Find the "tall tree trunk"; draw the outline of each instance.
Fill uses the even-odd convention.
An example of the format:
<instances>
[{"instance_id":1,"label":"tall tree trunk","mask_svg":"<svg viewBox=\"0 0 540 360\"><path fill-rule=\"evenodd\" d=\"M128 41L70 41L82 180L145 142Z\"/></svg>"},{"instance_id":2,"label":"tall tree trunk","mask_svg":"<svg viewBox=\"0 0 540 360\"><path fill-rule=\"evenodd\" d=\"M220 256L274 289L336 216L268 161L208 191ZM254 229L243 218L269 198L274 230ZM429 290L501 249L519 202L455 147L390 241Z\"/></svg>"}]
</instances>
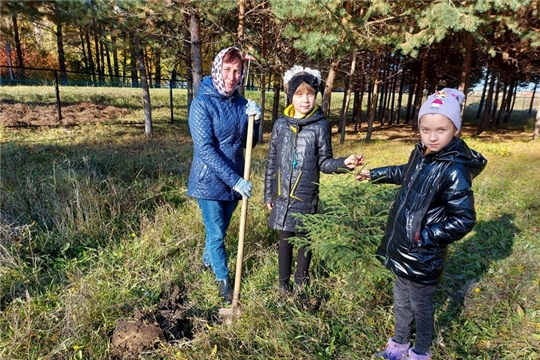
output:
<instances>
[{"instance_id":1,"label":"tall tree trunk","mask_svg":"<svg viewBox=\"0 0 540 360\"><path fill-rule=\"evenodd\" d=\"M281 82L281 78L278 76L276 76L274 82L273 95L272 118L272 128L275 121L279 116L279 108L280 96Z\"/></svg>"},{"instance_id":2,"label":"tall tree trunk","mask_svg":"<svg viewBox=\"0 0 540 360\"><path fill-rule=\"evenodd\" d=\"M416 78L420 76L412 69L411 68L410 76L408 97L407 101L406 112L405 124L409 124L413 106L412 107L413 101L412 103L418 82Z\"/></svg>"},{"instance_id":3,"label":"tall tree trunk","mask_svg":"<svg viewBox=\"0 0 540 360\"><path fill-rule=\"evenodd\" d=\"M127 49L125 44L124 43L123 50L123 54L122 73L122 82L125 83L126 81L127 60L128 58L128 49Z\"/></svg>"},{"instance_id":4,"label":"tall tree trunk","mask_svg":"<svg viewBox=\"0 0 540 360\"><path fill-rule=\"evenodd\" d=\"M509 120L515 103L517 86L518 85L514 77L513 76L510 80L509 92L507 100L507 103L505 115L503 119L503 123L507 123Z\"/></svg>"},{"instance_id":5,"label":"tall tree trunk","mask_svg":"<svg viewBox=\"0 0 540 360\"><path fill-rule=\"evenodd\" d=\"M533 140L537 140L540 136L540 101L538 101L537 111L536 116L535 129L533 135Z\"/></svg>"},{"instance_id":6,"label":"tall tree trunk","mask_svg":"<svg viewBox=\"0 0 540 360\"><path fill-rule=\"evenodd\" d=\"M502 75L496 79L496 81L494 93L494 97L492 101L491 119L496 119L499 101L499 96L504 80L502 80ZM503 99L505 98L507 90L505 85L504 84L503 90L504 94L503 95ZM495 121L490 122L490 127L494 125ZM504 107L504 106L502 102L501 105L501 111Z\"/></svg>"},{"instance_id":7,"label":"tall tree trunk","mask_svg":"<svg viewBox=\"0 0 540 360\"><path fill-rule=\"evenodd\" d=\"M84 65L84 68L85 72L89 72L89 67L88 58L85 45L84 35L83 31L85 30L81 27L79 29L79 35L81 43L81 47Z\"/></svg>"},{"instance_id":8,"label":"tall tree trunk","mask_svg":"<svg viewBox=\"0 0 540 360\"><path fill-rule=\"evenodd\" d=\"M400 119L401 115L401 107L402 103L404 86L405 82L405 74L403 70L399 78L400 83L399 87L399 91L397 103L397 110L396 108L397 114L395 124L399 124Z\"/></svg>"},{"instance_id":9,"label":"tall tree trunk","mask_svg":"<svg viewBox=\"0 0 540 360\"><path fill-rule=\"evenodd\" d=\"M104 82L105 80L106 67L105 58L105 47L103 41L102 42L100 38L99 41L99 47L100 51L99 51L101 66L101 71L102 69L101 76L101 81ZM101 26L98 27L100 36L103 32Z\"/></svg>"},{"instance_id":10,"label":"tall tree trunk","mask_svg":"<svg viewBox=\"0 0 540 360\"><path fill-rule=\"evenodd\" d=\"M94 26L94 44L95 52L96 68L99 80L101 80L103 75L102 70L102 65L100 59L100 50L97 32L97 28L98 27ZM132 66L135 66L135 62L134 65ZM136 60L136 55L135 58Z\"/></svg>"},{"instance_id":11,"label":"tall tree trunk","mask_svg":"<svg viewBox=\"0 0 540 360\"><path fill-rule=\"evenodd\" d=\"M388 53L386 53L384 59L384 65L382 71L382 75L383 73L381 84L382 84L381 91L380 106L379 110L381 125L383 125L387 119L387 108L388 104L389 92L390 67L390 63Z\"/></svg>"},{"instance_id":12,"label":"tall tree trunk","mask_svg":"<svg viewBox=\"0 0 540 360\"><path fill-rule=\"evenodd\" d=\"M190 29L188 25L186 25L190 23L190 15L185 14L184 18L185 24L183 27L183 37L185 56L186 84L187 82L187 102L188 114L194 96L193 87L192 57L191 50L191 36Z\"/></svg>"},{"instance_id":13,"label":"tall tree trunk","mask_svg":"<svg viewBox=\"0 0 540 360\"><path fill-rule=\"evenodd\" d=\"M24 64L23 59L21 42L20 40L18 24L16 15L13 15L12 18L14 38L16 57L17 74L18 79L25 79L26 77L24 70Z\"/></svg>"},{"instance_id":14,"label":"tall tree trunk","mask_svg":"<svg viewBox=\"0 0 540 360\"><path fill-rule=\"evenodd\" d=\"M138 49L134 46L132 45L130 49L130 54L131 58L130 65L131 71L132 87L137 87L139 86L137 70Z\"/></svg>"},{"instance_id":15,"label":"tall tree trunk","mask_svg":"<svg viewBox=\"0 0 540 360\"><path fill-rule=\"evenodd\" d=\"M148 56L148 48L149 47L145 46L142 48L143 52L143 58L145 62L145 66L147 74L147 78L149 85L149 87L152 87L153 82L152 80L152 76L151 69L152 69L150 56Z\"/></svg>"},{"instance_id":16,"label":"tall tree trunk","mask_svg":"<svg viewBox=\"0 0 540 360\"><path fill-rule=\"evenodd\" d=\"M473 35L469 32L465 32L463 35L463 44L465 55L462 69L459 82L458 90L462 91L466 95L468 94L469 83L471 70L472 59L473 41ZM467 101L468 96L465 96L462 104L461 111L461 118L463 122Z\"/></svg>"},{"instance_id":17,"label":"tall tree trunk","mask_svg":"<svg viewBox=\"0 0 540 360\"><path fill-rule=\"evenodd\" d=\"M481 99L480 100L476 117L476 119L480 118L480 116L482 113L486 95L486 92L488 87L488 83L490 76L490 72L489 63L486 72L484 84L482 91Z\"/></svg>"},{"instance_id":18,"label":"tall tree trunk","mask_svg":"<svg viewBox=\"0 0 540 360\"><path fill-rule=\"evenodd\" d=\"M498 99L502 84L503 81L500 78L496 86L495 94L495 98L493 104L494 104L492 114L492 118L495 119L495 125L498 126L500 125L500 119L505 107L506 101L506 97L508 92L506 86L503 87L503 92L500 107L498 107Z\"/></svg>"},{"instance_id":19,"label":"tall tree trunk","mask_svg":"<svg viewBox=\"0 0 540 360\"><path fill-rule=\"evenodd\" d=\"M530 103L529 108L528 114L531 114L533 108L533 104L535 97L537 87L538 83L539 82L537 82L534 87L533 90Z\"/></svg>"},{"instance_id":20,"label":"tall tree trunk","mask_svg":"<svg viewBox=\"0 0 540 360\"><path fill-rule=\"evenodd\" d=\"M134 39L134 46L137 56L138 67L140 75L142 88L143 98L143 102L145 131L145 135L147 139L151 138L153 133L152 124L152 112L149 87L145 65L142 46L138 34L135 34Z\"/></svg>"},{"instance_id":21,"label":"tall tree trunk","mask_svg":"<svg viewBox=\"0 0 540 360\"><path fill-rule=\"evenodd\" d=\"M155 85L157 88L161 88L162 73L161 62L161 52L159 49L155 49Z\"/></svg>"},{"instance_id":22,"label":"tall tree trunk","mask_svg":"<svg viewBox=\"0 0 540 360\"><path fill-rule=\"evenodd\" d=\"M192 58L193 62L192 74L193 78L193 92L195 96L198 91L200 84L202 80L202 57L200 35L200 18L199 13L197 8L191 7L190 12L191 17L190 20L191 47Z\"/></svg>"},{"instance_id":23,"label":"tall tree trunk","mask_svg":"<svg viewBox=\"0 0 540 360\"><path fill-rule=\"evenodd\" d=\"M116 78L116 81L119 81L120 74L119 69L118 53L117 40L116 36L112 36L111 40L112 46L113 60L114 74Z\"/></svg>"},{"instance_id":24,"label":"tall tree trunk","mask_svg":"<svg viewBox=\"0 0 540 360\"><path fill-rule=\"evenodd\" d=\"M59 3L55 1L54 6L56 21L56 35L57 45L58 57L60 72L60 77L63 82L67 81L67 76L65 60L65 55L63 43L62 21L62 17L59 4Z\"/></svg>"},{"instance_id":25,"label":"tall tree trunk","mask_svg":"<svg viewBox=\"0 0 540 360\"><path fill-rule=\"evenodd\" d=\"M396 66L393 67L394 71L392 73L391 85L390 90L390 102L389 106L390 110L389 123L390 125L394 123L395 101L395 96L398 78L398 74L399 68L396 63Z\"/></svg>"},{"instance_id":26,"label":"tall tree trunk","mask_svg":"<svg viewBox=\"0 0 540 360\"><path fill-rule=\"evenodd\" d=\"M237 0L238 8L238 18L237 37L237 41L240 46L244 45L243 44L244 39L245 23L245 15L246 1L244 0Z\"/></svg>"},{"instance_id":27,"label":"tall tree trunk","mask_svg":"<svg viewBox=\"0 0 540 360\"><path fill-rule=\"evenodd\" d=\"M485 108L483 112L482 121L479 128L478 133L479 134L485 130L486 130L491 120L490 116L491 112L492 101L494 89L495 79L495 75L496 74L492 73L489 83L485 102Z\"/></svg>"},{"instance_id":28,"label":"tall tree trunk","mask_svg":"<svg viewBox=\"0 0 540 360\"><path fill-rule=\"evenodd\" d=\"M122 66L122 73L121 78L122 76L122 82L125 83L126 81L127 60L128 58L128 48L127 50L125 43L122 50L123 57Z\"/></svg>"},{"instance_id":29,"label":"tall tree trunk","mask_svg":"<svg viewBox=\"0 0 540 360\"><path fill-rule=\"evenodd\" d=\"M371 100L369 109L368 126L366 134L366 139L367 141L371 140L373 128L374 120L375 120L376 112L377 98L379 90L379 85L380 69L381 63L380 54L375 54L375 60L373 68L374 77L373 84L373 88Z\"/></svg>"},{"instance_id":30,"label":"tall tree trunk","mask_svg":"<svg viewBox=\"0 0 540 360\"><path fill-rule=\"evenodd\" d=\"M358 100L354 108L355 120L355 132L357 132L361 126L363 111L362 113L363 105L363 100L365 85L365 81L366 77L365 72L365 62L363 56L361 62L361 73L360 86L357 92L359 96Z\"/></svg>"},{"instance_id":31,"label":"tall tree trunk","mask_svg":"<svg viewBox=\"0 0 540 360\"><path fill-rule=\"evenodd\" d=\"M342 106L339 123L340 139L341 144L345 141L346 127L346 122L350 99L352 90L354 86L355 71L356 65L356 60L357 56L356 51L353 51L353 58L352 58L350 70L346 84L345 94L344 94Z\"/></svg>"},{"instance_id":32,"label":"tall tree trunk","mask_svg":"<svg viewBox=\"0 0 540 360\"><path fill-rule=\"evenodd\" d=\"M358 89L359 88L355 88L353 94L353 98L352 117L352 121L354 125L354 132L356 133L358 130L358 117L357 110L360 106L359 105L360 97L360 93Z\"/></svg>"},{"instance_id":33,"label":"tall tree trunk","mask_svg":"<svg viewBox=\"0 0 540 360\"><path fill-rule=\"evenodd\" d=\"M465 32L463 35L463 45L465 53L465 56L459 82L458 90L462 91L466 95L468 91L470 76L472 60L473 40L473 35L469 32ZM463 119L464 112L466 107L467 95L463 101L461 113Z\"/></svg>"},{"instance_id":34,"label":"tall tree trunk","mask_svg":"<svg viewBox=\"0 0 540 360\"><path fill-rule=\"evenodd\" d=\"M107 65L108 69L109 81L112 82L113 72L113 68L111 60L109 45L110 44L105 43L104 45L105 49Z\"/></svg>"},{"instance_id":35,"label":"tall tree trunk","mask_svg":"<svg viewBox=\"0 0 540 360\"><path fill-rule=\"evenodd\" d=\"M333 90L334 82L339 65L339 61L332 61L326 81L323 95L322 104L322 110L325 115L328 116L330 111L331 94Z\"/></svg>"},{"instance_id":36,"label":"tall tree trunk","mask_svg":"<svg viewBox=\"0 0 540 360\"><path fill-rule=\"evenodd\" d=\"M363 100L364 94L363 87L358 91L359 95L358 104L356 108L355 109L356 118L355 125L355 131L359 131L361 127L361 124L363 120ZM363 82L365 81L364 79Z\"/></svg>"},{"instance_id":37,"label":"tall tree trunk","mask_svg":"<svg viewBox=\"0 0 540 360\"><path fill-rule=\"evenodd\" d=\"M268 18L267 5L267 1L263 1L261 5L262 9L261 28L261 55L264 60L267 54L267 44L266 40L267 34L267 24ZM264 135L264 125L266 94L266 79L265 68L261 73L261 114L261 122L259 128L259 140L262 144L264 141L263 137Z\"/></svg>"},{"instance_id":38,"label":"tall tree trunk","mask_svg":"<svg viewBox=\"0 0 540 360\"><path fill-rule=\"evenodd\" d=\"M90 35L88 30L85 30L85 42L86 42L88 58L89 70L92 75L92 80L95 81L97 80L95 76L95 66L93 60L92 48L91 47Z\"/></svg>"},{"instance_id":39,"label":"tall tree trunk","mask_svg":"<svg viewBox=\"0 0 540 360\"><path fill-rule=\"evenodd\" d=\"M423 101L423 96L425 81L428 69L428 52L429 51L425 50L423 55L422 62L422 68L415 94L415 103L414 110L412 118L412 128L415 132L418 128L418 122L415 116L418 114Z\"/></svg>"}]
</instances>

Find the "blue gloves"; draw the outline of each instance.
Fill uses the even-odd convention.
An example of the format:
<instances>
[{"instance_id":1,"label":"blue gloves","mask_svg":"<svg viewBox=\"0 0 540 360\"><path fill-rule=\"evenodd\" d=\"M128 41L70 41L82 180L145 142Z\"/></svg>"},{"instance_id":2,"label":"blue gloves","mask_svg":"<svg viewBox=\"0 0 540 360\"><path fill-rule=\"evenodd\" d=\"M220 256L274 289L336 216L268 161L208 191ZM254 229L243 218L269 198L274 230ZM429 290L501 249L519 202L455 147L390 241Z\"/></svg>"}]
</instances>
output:
<instances>
[{"instance_id":1,"label":"blue gloves","mask_svg":"<svg viewBox=\"0 0 540 360\"><path fill-rule=\"evenodd\" d=\"M252 100L248 100L248 102L246 106L245 112L248 116L253 115L255 115L255 122L256 122L260 121L262 112L260 107L259 106L256 102Z\"/></svg>"},{"instance_id":2,"label":"blue gloves","mask_svg":"<svg viewBox=\"0 0 540 360\"><path fill-rule=\"evenodd\" d=\"M252 195L252 183L242 178L241 177L233 187L233 191L234 190L242 195L242 197L247 198L249 199Z\"/></svg>"}]
</instances>

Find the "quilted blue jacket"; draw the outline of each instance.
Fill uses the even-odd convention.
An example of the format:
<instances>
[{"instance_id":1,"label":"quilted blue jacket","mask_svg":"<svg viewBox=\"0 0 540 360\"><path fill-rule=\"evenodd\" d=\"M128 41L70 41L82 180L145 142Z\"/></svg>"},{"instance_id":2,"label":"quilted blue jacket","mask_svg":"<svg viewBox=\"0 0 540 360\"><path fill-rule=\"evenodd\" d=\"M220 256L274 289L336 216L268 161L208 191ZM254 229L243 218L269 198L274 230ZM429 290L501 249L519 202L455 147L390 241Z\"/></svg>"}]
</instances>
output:
<instances>
[{"instance_id":1,"label":"quilted blue jacket","mask_svg":"<svg viewBox=\"0 0 540 360\"><path fill-rule=\"evenodd\" d=\"M214 88L211 77L207 76L202 81L196 97L192 102L189 114L189 125L194 147L194 152L188 184L187 195L196 198L211 200L229 201L241 199L241 195L231 189L243 175L244 169L244 156L243 151L246 141L248 122L248 118L245 112L247 100L236 91L230 96L220 95ZM254 124L253 141L254 147L258 140L258 124Z\"/></svg>"}]
</instances>

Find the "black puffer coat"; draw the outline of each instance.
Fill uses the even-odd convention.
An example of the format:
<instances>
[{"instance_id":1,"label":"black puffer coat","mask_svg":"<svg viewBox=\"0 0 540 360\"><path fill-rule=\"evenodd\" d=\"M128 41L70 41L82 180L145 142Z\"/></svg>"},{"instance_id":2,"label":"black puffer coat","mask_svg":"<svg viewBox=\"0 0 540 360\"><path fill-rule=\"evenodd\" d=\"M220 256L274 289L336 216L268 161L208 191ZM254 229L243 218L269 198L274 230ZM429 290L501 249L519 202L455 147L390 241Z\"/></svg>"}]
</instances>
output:
<instances>
[{"instance_id":1,"label":"black puffer coat","mask_svg":"<svg viewBox=\"0 0 540 360\"><path fill-rule=\"evenodd\" d=\"M447 254L447 246L463 237L473 229L476 219L473 193L471 189L472 179L485 168L487 161L482 155L469 148L462 139L454 138L452 142L438 152L425 154L425 148L422 143L417 144L406 165L376 168L370 171L372 181L402 185L391 208L383 240L377 251L377 255L381 257L386 267L396 275L424 285L436 285L442 280Z\"/></svg>"},{"instance_id":2,"label":"black puffer coat","mask_svg":"<svg viewBox=\"0 0 540 360\"><path fill-rule=\"evenodd\" d=\"M325 173L334 173L346 168L344 164L344 158L333 159L333 155L331 143L331 126L319 108L307 117L302 119L295 119L285 115L279 116L274 125L270 145L268 151L266 170L264 199L265 203L273 203L273 208L270 214L269 227L274 229L294 232L298 230L299 221L291 214L312 214L316 212L319 198L319 192L318 185L321 171ZM296 166L292 163L296 161Z\"/></svg>"}]
</instances>

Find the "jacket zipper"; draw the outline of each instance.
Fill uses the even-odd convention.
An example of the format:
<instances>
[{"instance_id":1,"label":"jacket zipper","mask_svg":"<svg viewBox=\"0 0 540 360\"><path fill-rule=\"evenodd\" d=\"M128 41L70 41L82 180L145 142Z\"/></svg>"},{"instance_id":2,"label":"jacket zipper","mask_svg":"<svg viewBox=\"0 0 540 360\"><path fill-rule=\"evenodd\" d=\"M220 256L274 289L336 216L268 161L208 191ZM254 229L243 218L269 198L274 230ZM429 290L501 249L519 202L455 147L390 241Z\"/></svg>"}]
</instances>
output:
<instances>
[{"instance_id":1,"label":"jacket zipper","mask_svg":"<svg viewBox=\"0 0 540 360\"><path fill-rule=\"evenodd\" d=\"M415 173L411 178L406 194L396 213L397 214L401 211L408 197L414 181L417 177L423 167L425 158L423 156L422 159L420 163L418 168ZM394 219L391 236L389 237L389 241L387 242L386 251L387 256L386 257L388 260L388 252L390 244L390 239L392 239L395 233L395 230L397 222L397 215ZM409 244L409 252L411 249L413 244ZM408 233L410 229L406 229Z\"/></svg>"},{"instance_id":2,"label":"jacket zipper","mask_svg":"<svg viewBox=\"0 0 540 360\"><path fill-rule=\"evenodd\" d=\"M289 186L289 193L287 197L287 205L285 215L283 219L283 224L285 224L285 220L287 216L291 200L291 192L292 188L291 187L293 175L294 168L292 158L290 164L291 169L289 178L288 182ZM299 126L297 126L297 132L293 131L294 135L295 133L294 140L294 145L292 150L293 158L295 152L297 148L298 138L299 130L300 132Z\"/></svg>"}]
</instances>

